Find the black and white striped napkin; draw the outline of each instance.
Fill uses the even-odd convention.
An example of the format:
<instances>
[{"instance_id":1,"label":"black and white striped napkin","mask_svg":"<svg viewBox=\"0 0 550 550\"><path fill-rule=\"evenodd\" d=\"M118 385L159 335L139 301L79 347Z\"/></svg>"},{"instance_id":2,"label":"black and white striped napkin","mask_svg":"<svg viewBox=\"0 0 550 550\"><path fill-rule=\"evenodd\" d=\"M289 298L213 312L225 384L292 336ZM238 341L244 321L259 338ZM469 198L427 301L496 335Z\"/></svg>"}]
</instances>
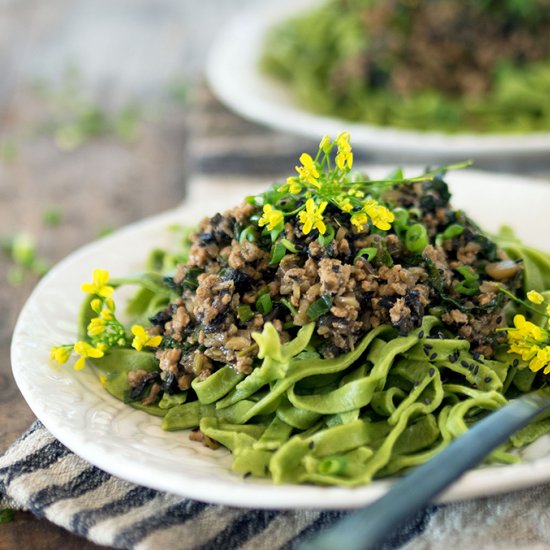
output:
<instances>
[{"instance_id":1,"label":"black and white striped napkin","mask_svg":"<svg viewBox=\"0 0 550 550\"><path fill-rule=\"evenodd\" d=\"M293 549L299 542L331 526L350 511L289 511L242 509L209 504L139 486L116 478L82 460L59 442L37 420L0 459L0 506L29 511L96 543L113 547L145 550L161 548L215 550L262 550ZM550 549L550 483L532 488L502 495L444 505L434 505L422 510L406 524L397 529L381 546L382 550L402 548L406 550L481 549Z\"/></svg>"},{"instance_id":2,"label":"black and white striped napkin","mask_svg":"<svg viewBox=\"0 0 550 550\"><path fill-rule=\"evenodd\" d=\"M119 548L151 549L156 548L231 550L291 549L300 541L333 524L349 512L337 511L289 511L240 509L203 503L139 486L116 478L82 460L58 441L37 420L0 459L0 508L9 507L29 511L96 543ZM432 509L420 513L390 537L384 547L397 548L418 534L427 523Z\"/></svg>"}]
</instances>

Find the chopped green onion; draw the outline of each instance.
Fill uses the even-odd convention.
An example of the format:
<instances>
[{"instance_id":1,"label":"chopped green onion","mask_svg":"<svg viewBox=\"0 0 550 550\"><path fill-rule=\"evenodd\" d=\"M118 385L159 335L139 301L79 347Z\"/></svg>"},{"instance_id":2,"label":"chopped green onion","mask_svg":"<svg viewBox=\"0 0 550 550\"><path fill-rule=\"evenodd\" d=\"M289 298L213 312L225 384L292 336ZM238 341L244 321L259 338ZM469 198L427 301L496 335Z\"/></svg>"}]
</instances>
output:
<instances>
[{"instance_id":1,"label":"chopped green onion","mask_svg":"<svg viewBox=\"0 0 550 550\"><path fill-rule=\"evenodd\" d=\"M330 224L326 226L326 231L324 235L319 235L318 240L318 241L320 245L325 247L329 245L334 239L335 233L334 227Z\"/></svg>"},{"instance_id":2,"label":"chopped green onion","mask_svg":"<svg viewBox=\"0 0 550 550\"><path fill-rule=\"evenodd\" d=\"M254 315L253 311L249 305L243 304L244 305L239 305L237 308L237 316L241 322L246 322L250 320Z\"/></svg>"},{"instance_id":3,"label":"chopped green onion","mask_svg":"<svg viewBox=\"0 0 550 550\"><path fill-rule=\"evenodd\" d=\"M282 242L278 242L273 245L271 250L271 254L270 265L275 265L279 264L282 259L285 255L287 250Z\"/></svg>"},{"instance_id":4,"label":"chopped green onion","mask_svg":"<svg viewBox=\"0 0 550 550\"><path fill-rule=\"evenodd\" d=\"M328 295L324 295L308 307L307 311L307 315L311 320L315 320L326 313L331 309L332 305L332 298Z\"/></svg>"},{"instance_id":5,"label":"chopped green onion","mask_svg":"<svg viewBox=\"0 0 550 550\"><path fill-rule=\"evenodd\" d=\"M328 457L320 461L318 466L318 470L320 474L331 475L340 475L346 472L347 466L347 458L344 456L338 456L334 457Z\"/></svg>"},{"instance_id":6,"label":"chopped green onion","mask_svg":"<svg viewBox=\"0 0 550 550\"><path fill-rule=\"evenodd\" d=\"M448 240L460 235L464 232L464 227L458 224L452 224L446 228L442 235L443 240Z\"/></svg>"},{"instance_id":7,"label":"chopped green onion","mask_svg":"<svg viewBox=\"0 0 550 550\"><path fill-rule=\"evenodd\" d=\"M256 228L251 225L247 227L240 233L239 238L239 243L242 243L241 244L246 240L250 242L255 242L257 237L257 235Z\"/></svg>"},{"instance_id":8,"label":"chopped green onion","mask_svg":"<svg viewBox=\"0 0 550 550\"><path fill-rule=\"evenodd\" d=\"M409 213L406 209L402 208L397 208L393 210L393 212L395 217L393 223L394 229L399 229L404 230L408 229Z\"/></svg>"},{"instance_id":9,"label":"chopped green onion","mask_svg":"<svg viewBox=\"0 0 550 550\"><path fill-rule=\"evenodd\" d=\"M355 260L366 255L366 259L369 263L370 262L376 257L377 252L377 248L373 247L367 247L359 250L355 257Z\"/></svg>"},{"instance_id":10,"label":"chopped green onion","mask_svg":"<svg viewBox=\"0 0 550 550\"><path fill-rule=\"evenodd\" d=\"M284 238L280 241L287 250L292 253L298 253L298 250L292 242L285 238Z\"/></svg>"},{"instance_id":11,"label":"chopped green onion","mask_svg":"<svg viewBox=\"0 0 550 550\"><path fill-rule=\"evenodd\" d=\"M473 269L468 266L461 266L456 269L464 278L464 281L459 282L455 285L454 289L461 294L468 296L473 296L479 292L479 284L478 282L479 276Z\"/></svg>"},{"instance_id":12,"label":"chopped green onion","mask_svg":"<svg viewBox=\"0 0 550 550\"><path fill-rule=\"evenodd\" d=\"M410 226L405 235L405 247L411 252L418 254L422 252L429 243L428 235L425 226L419 223Z\"/></svg>"},{"instance_id":13,"label":"chopped green onion","mask_svg":"<svg viewBox=\"0 0 550 550\"><path fill-rule=\"evenodd\" d=\"M256 309L263 315L267 315L272 311L273 307L272 301L270 296L267 292L258 298L256 302Z\"/></svg>"},{"instance_id":14,"label":"chopped green onion","mask_svg":"<svg viewBox=\"0 0 550 550\"><path fill-rule=\"evenodd\" d=\"M281 298L280 301L290 312L294 317L297 313L297 309L293 306L291 302L285 298Z\"/></svg>"}]
</instances>

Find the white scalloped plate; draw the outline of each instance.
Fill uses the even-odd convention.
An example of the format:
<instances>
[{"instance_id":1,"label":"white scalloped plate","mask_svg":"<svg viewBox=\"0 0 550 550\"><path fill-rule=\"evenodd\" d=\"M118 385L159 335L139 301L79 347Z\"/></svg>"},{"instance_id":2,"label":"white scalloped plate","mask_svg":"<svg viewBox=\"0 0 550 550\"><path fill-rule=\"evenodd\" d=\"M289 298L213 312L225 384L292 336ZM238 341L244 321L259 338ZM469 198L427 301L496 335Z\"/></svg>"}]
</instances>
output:
<instances>
[{"instance_id":1,"label":"white scalloped plate","mask_svg":"<svg viewBox=\"0 0 550 550\"><path fill-rule=\"evenodd\" d=\"M290 485L273 485L266 481L251 478L244 480L230 472L230 455L222 449L213 451L189 440L185 432L162 432L159 419L128 407L106 393L89 367L77 372L67 365L56 367L49 362L49 350L52 345L74 341L76 319L81 298L80 283L89 280L93 267L107 268L113 276L121 276L140 270L148 249L159 246L170 246L173 235L166 228L173 223L193 224L201 217L237 203L244 193L230 188L220 193L206 188L180 208L133 225L78 250L52 269L36 288L21 312L12 340L12 363L14 376L23 395L36 415L57 438L73 451L93 464L119 477L139 484L209 502L258 508L351 508L364 505L384 493L391 481L376 481L369 486L353 489ZM547 237L550 226L547 209L550 202L550 185L519 177L464 171L449 175L457 207L464 208L488 230L494 230L502 223L513 223L521 237L531 244L550 249ZM512 466L485 467L466 474L445 493L443 500L470 498L532 485L550 479L550 438L538 442L527 451L524 463Z\"/></svg>"},{"instance_id":2,"label":"white scalloped plate","mask_svg":"<svg viewBox=\"0 0 550 550\"><path fill-rule=\"evenodd\" d=\"M334 117L323 116L307 110L284 84L262 73L258 66L265 34L272 26L317 4L319 0L276 0L268 2L262 2L245 11L239 13L227 23L218 35L209 55L206 70L206 76L211 88L221 101L243 117L276 129L317 140L324 134L335 135L344 130L349 131L353 137L354 147L374 154L395 155L401 159L406 158L411 162L424 162L439 159L502 159L545 156L550 152L550 133L536 133L523 135L473 134L458 134L452 135L431 131L422 132L355 123Z\"/></svg>"}]
</instances>

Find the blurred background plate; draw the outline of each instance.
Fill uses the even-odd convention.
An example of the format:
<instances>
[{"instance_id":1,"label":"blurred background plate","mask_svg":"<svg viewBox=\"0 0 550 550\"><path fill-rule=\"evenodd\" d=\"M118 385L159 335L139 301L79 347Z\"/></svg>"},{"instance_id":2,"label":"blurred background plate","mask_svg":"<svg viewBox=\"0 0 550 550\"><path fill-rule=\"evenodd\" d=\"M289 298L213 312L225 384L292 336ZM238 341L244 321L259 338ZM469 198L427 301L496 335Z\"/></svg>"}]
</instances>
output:
<instances>
[{"instance_id":1,"label":"blurred background plate","mask_svg":"<svg viewBox=\"0 0 550 550\"><path fill-rule=\"evenodd\" d=\"M469 158L477 160L488 160L541 158L550 154L550 133L540 133L524 135L470 134L457 134L451 135L435 132L419 132L354 123L341 119L318 115L305 109L282 83L262 73L258 67L265 33L274 25L319 4L314 0L282 0L264 2L235 16L219 34L211 50L206 69L207 79L213 91L221 101L243 117L276 129L317 140L324 134L335 135L346 129L353 137L353 145L376 155L381 159L399 158L399 160L426 162L458 160Z\"/></svg>"}]
</instances>

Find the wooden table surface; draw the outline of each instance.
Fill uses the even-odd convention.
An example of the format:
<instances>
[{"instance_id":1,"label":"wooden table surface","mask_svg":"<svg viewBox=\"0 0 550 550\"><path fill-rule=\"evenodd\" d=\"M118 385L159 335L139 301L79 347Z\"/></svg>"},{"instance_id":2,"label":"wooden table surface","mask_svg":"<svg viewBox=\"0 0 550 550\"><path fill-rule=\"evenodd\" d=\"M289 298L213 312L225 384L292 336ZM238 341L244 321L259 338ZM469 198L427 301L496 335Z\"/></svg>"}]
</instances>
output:
<instances>
[{"instance_id":1,"label":"wooden table surface","mask_svg":"<svg viewBox=\"0 0 550 550\"><path fill-rule=\"evenodd\" d=\"M186 103L170 92L169 69L173 71L180 65L196 63L204 51L182 51L169 40L157 53L165 62L160 69L152 57L136 76L128 69L124 74L124 91L135 87L143 112L137 117L135 139L130 142L110 132L98 137L91 137L73 150L62 150L56 119L66 103L59 73L60 53L51 44L52 35L66 36L70 46L79 49L81 33L76 33L94 2L54 0L45 4L30 0L8 0L0 5L0 193L0 241L25 233L35 238L37 255L51 265L101 233L168 209L184 199L187 180L192 173L248 172L254 177L268 177L280 172L283 166L292 167L304 143L296 138L280 135L241 120L224 109L189 77ZM26 270L21 281L14 281L14 261L7 254L0 254L0 450L0 455L31 424L35 417L21 396L12 377L9 358L10 339L19 311L38 280L38 276ZM99 547L26 512L17 512L12 523L0 525L0 550L16 548L69 548L90 549ZM200 3L165 0L156 3L146 0L132 4L126 0L117 4L120 13L131 13L138 6L138 21L156 21L158 36L171 36L168 31L201 33L190 22L191 12ZM111 113L120 112L126 100L124 94L110 93L121 89L110 59L105 59L107 79L92 74L92 96ZM82 55L93 69L97 61L87 48ZM232 4L246 5L246 1L224 0L220 5L227 11ZM202 2L203 9L210 4L210 12L202 15L204 22L213 16L213 2ZM35 73L46 81L46 86L33 83ZM537 163L537 170L547 175L548 166ZM158 87L151 86L146 76L153 74ZM165 28L150 13L162 14ZM218 25L224 14L219 8L216 13ZM206 37L201 35L203 48L207 45ZM517 168L525 173L526 165Z\"/></svg>"}]
</instances>

